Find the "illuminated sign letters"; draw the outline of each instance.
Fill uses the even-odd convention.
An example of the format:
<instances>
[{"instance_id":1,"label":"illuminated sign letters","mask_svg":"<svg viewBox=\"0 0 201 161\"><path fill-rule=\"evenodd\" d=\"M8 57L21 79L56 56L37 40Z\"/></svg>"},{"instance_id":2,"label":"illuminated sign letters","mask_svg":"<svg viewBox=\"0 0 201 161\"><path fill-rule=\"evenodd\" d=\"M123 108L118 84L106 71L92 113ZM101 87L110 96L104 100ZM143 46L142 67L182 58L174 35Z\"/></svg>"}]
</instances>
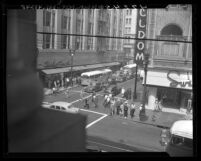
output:
<instances>
[{"instance_id":1,"label":"illuminated sign letters","mask_svg":"<svg viewBox=\"0 0 201 161\"><path fill-rule=\"evenodd\" d=\"M147 10L142 8L143 9L138 9L137 12L137 23L136 28L137 38L142 39L146 37L146 22ZM134 58L135 63L139 65L140 66L144 65L143 64L144 58L145 40L136 40L135 47L135 54Z\"/></svg>"},{"instance_id":2,"label":"illuminated sign letters","mask_svg":"<svg viewBox=\"0 0 201 161\"><path fill-rule=\"evenodd\" d=\"M182 87L186 87L188 85L190 87L192 87L192 81L189 77L189 73L187 72L188 79L183 79L180 77L180 73L177 71L170 71L167 73L167 77L171 82L170 83L170 87L177 87L179 85ZM176 75L179 79L176 79L171 76L172 74Z\"/></svg>"}]
</instances>

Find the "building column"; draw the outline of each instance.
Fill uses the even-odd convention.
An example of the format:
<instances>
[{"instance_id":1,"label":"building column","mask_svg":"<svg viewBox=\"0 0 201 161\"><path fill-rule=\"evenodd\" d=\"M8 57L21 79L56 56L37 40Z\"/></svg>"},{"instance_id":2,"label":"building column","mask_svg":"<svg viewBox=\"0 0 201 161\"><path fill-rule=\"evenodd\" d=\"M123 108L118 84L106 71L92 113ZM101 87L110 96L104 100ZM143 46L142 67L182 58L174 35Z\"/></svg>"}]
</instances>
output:
<instances>
[{"instance_id":1,"label":"building column","mask_svg":"<svg viewBox=\"0 0 201 161\"><path fill-rule=\"evenodd\" d=\"M84 13L83 28L83 33L84 35L88 35L90 33L87 33L88 29L88 10L86 9L85 8ZM87 48L87 39L89 38L84 36L83 39L82 44L83 42L82 49L82 50L86 50Z\"/></svg>"},{"instance_id":2,"label":"building column","mask_svg":"<svg viewBox=\"0 0 201 161\"><path fill-rule=\"evenodd\" d=\"M70 33L72 34L76 34L76 9L72 9L71 12L71 24ZM75 49L76 45L75 47L75 36L70 36L70 46L69 44L70 48L71 49Z\"/></svg>"},{"instance_id":3,"label":"building column","mask_svg":"<svg viewBox=\"0 0 201 161\"><path fill-rule=\"evenodd\" d=\"M57 33L61 33L61 17L62 13L61 10L55 10L55 32ZM55 48L53 49L60 49L61 47L61 35L55 35L55 39L54 42L55 42L54 46Z\"/></svg>"},{"instance_id":4,"label":"building column","mask_svg":"<svg viewBox=\"0 0 201 161\"><path fill-rule=\"evenodd\" d=\"M109 36L111 36L112 38L113 34L113 22L114 16L113 9L111 9L110 12L110 26L109 24L110 28L110 30L109 33L110 31ZM111 38L109 38L109 50L112 50L112 45L113 39Z\"/></svg>"},{"instance_id":5,"label":"building column","mask_svg":"<svg viewBox=\"0 0 201 161\"><path fill-rule=\"evenodd\" d=\"M150 109L154 109L155 101L155 100L157 96L157 88L155 87L149 87L148 100L148 108Z\"/></svg>"},{"instance_id":6,"label":"building column","mask_svg":"<svg viewBox=\"0 0 201 161\"><path fill-rule=\"evenodd\" d=\"M94 35L98 35L97 34L98 30L97 32L98 28L98 12L99 10L98 9L94 9L94 21L93 26L94 24L93 33ZM96 50L97 48L97 37L93 37L93 50Z\"/></svg>"}]
</instances>

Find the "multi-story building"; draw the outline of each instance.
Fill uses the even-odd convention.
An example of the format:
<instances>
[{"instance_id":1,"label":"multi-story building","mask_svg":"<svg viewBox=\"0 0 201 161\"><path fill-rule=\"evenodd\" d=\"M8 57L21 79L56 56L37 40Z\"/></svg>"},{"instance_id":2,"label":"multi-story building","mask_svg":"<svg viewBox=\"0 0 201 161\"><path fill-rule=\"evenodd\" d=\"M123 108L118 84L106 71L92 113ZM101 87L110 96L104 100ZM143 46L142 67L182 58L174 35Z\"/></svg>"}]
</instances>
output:
<instances>
[{"instance_id":1,"label":"multi-story building","mask_svg":"<svg viewBox=\"0 0 201 161\"><path fill-rule=\"evenodd\" d=\"M123 48L124 46L124 51L125 51L128 63L133 63L134 55L135 40L133 39L129 39L130 38L135 38L136 36L136 27L137 13L137 9L125 9L123 15L124 13L124 37L129 38L127 39L124 39L124 43Z\"/></svg>"},{"instance_id":2,"label":"multi-story building","mask_svg":"<svg viewBox=\"0 0 201 161\"><path fill-rule=\"evenodd\" d=\"M148 68L146 85L148 86L147 94L148 98L148 105L150 108L154 108L154 103L156 98L163 101L162 105L166 107L182 109L186 109L192 101L192 5L170 5L165 9L147 9L147 37L151 39L166 40L169 41L146 41L147 50L150 55L150 62ZM191 43L181 42L183 41L187 41Z\"/></svg>"},{"instance_id":3,"label":"multi-story building","mask_svg":"<svg viewBox=\"0 0 201 161\"><path fill-rule=\"evenodd\" d=\"M123 39L109 38L110 37L123 37L123 10L119 9L57 9L50 9L48 10L37 10L37 42L39 51L38 62L38 69L41 69L44 77L47 75L49 80L52 77L48 75L58 75L54 77L57 79L69 72L69 66L75 66L80 69L78 66L85 66L84 69L87 69L87 64L90 70L92 67L97 68L101 66L111 67L114 65L119 65L125 61L125 55L123 49ZM72 49L74 53L72 59ZM46 69L51 68L53 69Z\"/></svg>"},{"instance_id":4,"label":"multi-story building","mask_svg":"<svg viewBox=\"0 0 201 161\"><path fill-rule=\"evenodd\" d=\"M53 9L49 10L37 10L37 31L40 32L56 33L65 34L91 35L96 36L94 35L101 36L123 36L123 10L121 9L89 9ZM38 49L73 49L82 51L85 50L103 51L110 50L116 50L123 51L123 39L116 40L118 39L95 37L75 36L51 34L37 34L38 42Z\"/></svg>"}]
</instances>

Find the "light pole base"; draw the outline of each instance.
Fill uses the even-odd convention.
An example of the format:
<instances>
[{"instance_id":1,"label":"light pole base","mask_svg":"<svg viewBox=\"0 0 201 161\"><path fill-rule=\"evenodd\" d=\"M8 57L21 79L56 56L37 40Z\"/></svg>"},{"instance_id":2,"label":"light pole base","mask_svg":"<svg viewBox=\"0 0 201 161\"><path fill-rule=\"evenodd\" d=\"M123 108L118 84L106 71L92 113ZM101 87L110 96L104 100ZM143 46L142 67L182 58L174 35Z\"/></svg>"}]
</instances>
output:
<instances>
[{"instance_id":1,"label":"light pole base","mask_svg":"<svg viewBox=\"0 0 201 161\"><path fill-rule=\"evenodd\" d=\"M139 115L140 121L147 121L148 120L148 116L146 114L145 109L142 109Z\"/></svg>"}]
</instances>

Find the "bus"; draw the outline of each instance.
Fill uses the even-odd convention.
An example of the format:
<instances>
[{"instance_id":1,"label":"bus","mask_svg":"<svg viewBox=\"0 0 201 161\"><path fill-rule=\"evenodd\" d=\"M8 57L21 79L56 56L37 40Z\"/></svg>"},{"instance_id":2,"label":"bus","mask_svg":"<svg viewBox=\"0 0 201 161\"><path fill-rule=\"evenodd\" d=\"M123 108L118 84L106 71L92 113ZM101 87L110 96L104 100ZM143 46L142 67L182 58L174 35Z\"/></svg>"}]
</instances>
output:
<instances>
[{"instance_id":1,"label":"bus","mask_svg":"<svg viewBox=\"0 0 201 161\"><path fill-rule=\"evenodd\" d=\"M81 85L86 86L94 86L98 83L102 83L100 84L107 82L108 79L112 73L112 70L110 69L101 69L103 70L98 70L87 72L82 73L81 76Z\"/></svg>"},{"instance_id":2,"label":"bus","mask_svg":"<svg viewBox=\"0 0 201 161\"><path fill-rule=\"evenodd\" d=\"M167 146L165 147L165 151L171 156L193 156L193 124L192 120L181 120L174 122L170 129L171 130L168 130L166 134L167 140Z\"/></svg>"}]
</instances>

